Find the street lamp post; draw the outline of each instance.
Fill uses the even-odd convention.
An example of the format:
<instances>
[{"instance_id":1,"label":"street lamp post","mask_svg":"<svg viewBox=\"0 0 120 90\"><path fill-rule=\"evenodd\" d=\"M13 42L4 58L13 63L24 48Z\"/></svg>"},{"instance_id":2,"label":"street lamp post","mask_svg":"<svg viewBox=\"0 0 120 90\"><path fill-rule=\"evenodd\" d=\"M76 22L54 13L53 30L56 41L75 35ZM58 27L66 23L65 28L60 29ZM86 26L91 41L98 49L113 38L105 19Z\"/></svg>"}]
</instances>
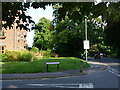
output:
<instances>
[{"instance_id":1,"label":"street lamp post","mask_svg":"<svg viewBox=\"0 0 120 90\"><path fill-rule=\"evenodd\" d=\"M86 56L85 54L86 58L86 63L87 61L88 58L87 57L87 49L89 49L89 40L87 40L87 20L85 16L85 40L83 41L85 52ZM80 63L80 72L84 71L82 69L82 60Z\"/></svg>"},{"instance_id":2,"label":"street lamp post","mask_svg":"<svg viewBox=\"0 0 120 90\"><path fill-rule=\"evenodd\" d=\"M87 20L85 16L85 40L83 41L84 45L85 52L86 62L88 60L87 55L87 49L89 49L89 40L87 38Z\"/></svg>"},{"instance_id":3,"label":"street lamp post","mask_svg":"<svg viewBox=\"0 0 120 90\"><path fill-rule=\"evenodd\" d=\"M87 21L85 17L85 38L87 42ZM87 49L85 50L86 52L85 51L86 54L86 62L87 60Z\"/></svg>"}]
</instances>

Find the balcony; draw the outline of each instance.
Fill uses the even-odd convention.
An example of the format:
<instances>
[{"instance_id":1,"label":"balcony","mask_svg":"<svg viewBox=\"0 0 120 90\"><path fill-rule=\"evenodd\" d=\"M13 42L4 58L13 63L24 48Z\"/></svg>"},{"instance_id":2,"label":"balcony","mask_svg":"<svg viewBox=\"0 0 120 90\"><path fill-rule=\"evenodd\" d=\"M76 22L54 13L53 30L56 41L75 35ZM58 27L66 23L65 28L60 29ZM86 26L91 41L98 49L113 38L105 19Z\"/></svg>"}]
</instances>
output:
<instances>
[{"instance_id":1,"label":"balcony","mask_svg":"<svg viewBox=\"0 0 120 90\"><path fill-rule=\"evenodd\" d=\"M0 44L0 53L4 53L5 51L6 44Z\"/></svg>"},{"instance_id":2,"label":"balcony","mask_svg":"<svg viewBox=\"0 0 120 90\"><path fill-rule=\"evenodd\" d=\"M5 39L7 37L5 36L0 36L0 39Z\"/></svg>"},{"instance_id":3,"label":"balcony","mask_svg":"<svg viewBox=\"0 0 120 90\"><path fill-rule=\"evenodd\" d=\"M5 33L5 31L1 31L0 29L0 39L5 39L6 38Z\"/></svg>"}]
</instances>

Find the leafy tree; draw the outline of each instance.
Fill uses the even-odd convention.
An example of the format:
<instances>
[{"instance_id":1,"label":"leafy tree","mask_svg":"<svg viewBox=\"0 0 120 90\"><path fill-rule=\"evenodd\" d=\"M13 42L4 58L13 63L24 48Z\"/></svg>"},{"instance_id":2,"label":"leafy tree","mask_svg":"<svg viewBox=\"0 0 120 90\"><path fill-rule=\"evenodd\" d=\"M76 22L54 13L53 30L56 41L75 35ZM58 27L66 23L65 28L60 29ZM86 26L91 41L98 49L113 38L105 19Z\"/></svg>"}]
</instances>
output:
<instances>
[{"instance_id":1,"label":"leafy tree","mask_svg":"<svg viewBox=\"0 0 120 90\"><path fill-rule=\"evenodd\" d=\"M56 30L53 34L54 38L53 39L54 42L53 43L54 51L60 55L61 56L69 56L80 57L81 53L83 53L84 49L83 48L83 40L85 40L85 31L84 26L85 28L85 24L84 19L81 23L79 20L76 22L70 19L66 16L65 20L63 20L59 23L57 23L56 27L55 31ZM96 20L89 17L88 18L88 39L90 40L90 44L92 45L96 45L101 44L101 43L103 39L103 30L101 26L98 25L99 21ZM100 25L102 25L101 23Z\"/></svg>"},{"instance_id":2,"label":"leafy tree","mask_svg":"<svg viewBox=\"0 0 120 90\"><path fill-rule=\"evenodd\" d=\"M22 27L27 28L26 25L30 25L28 24L33 23L34 23L31 19L31 17L30 16L26 16L25 13L29 7L32 7L36 9L39 8L41 8L45 9L45 6L48 5L54 5L52 6L56 5L59 6L59 9L55 9L55 11L54 12L56 17L58 17L57 19L61 20L65 19L66 14L70 19L77 20L77 19L82 20L82 18L80 17L88 16L90 13L94 15L94 17L98 17L98 16L102 15L102 17L105 21L107 17L108 19L113 20L119 19L119 14L118 16L119 12L118 13L119 9L119 6L120 2L115 3L111 2L110 3L108 7L107 6L108 3L106 1L105 3L103 2L96 5L95 6L94 2L85 2L87 3L83 2L57 2L59 3L55 2L26 2L27 3L23 2L2 2L2 16L5 16L1 18L3 19L1 20L6 21L6 24L4 24L4 27L11 26L15 20L15 17L18 16L19 16L19 20L18 20L17 21L18 25ZM27 24L25 25L19 25L19 21L20 20L21 20ZM21 13L17 11L20 10L21 12Z\"/></svg>"},{"instance_id":3,"label":"leafy tree","mask_svg":"<svg viewBox=\"0 0 120 90\"><path fill-rule=\"evenodd\" d=\"M31 51L33 52L37 52L35 53L39 52L39 49L36 47L32 47Z\"/></svg>"},{"instance_id":4,"label":"leafy tree","mask_svg":"<svg viewBox=\"0 0 120 90\"><path fill-rule=\"evenodd\" d=\"M105 21L107 25L106 25L104 34L105 38L104 36L105 42L105 44L111 46L111 50L113 50L110 52L114 52L112 51L116 52L118 57L120 56L120 43L119 38L120 36L119 31L120 33L119 29L120 29L119 25L120 23L119 24L120 20L120 2L115 3L109 2L111 3L102 3L98 4L100 8L101 5L101 7L105 7L104 10L101 11L103 12L98 14L102 15L103 19L103 21ZM94 12L93 14L95 15ZM106 5L107 4L109 5Z\"/></svg>"},{"instance_id":5,"label":"leafy tree","mask_svg":"<svg viewBox=\"0 0 120 90\"><path fill-rule=\"evenodd\" d=\"M40 49L41 50L45 50L49 49L51 44L52 38L53 26L51 21L50 20L43 17L43 19L42 17L36 25L36 26L40 26L43 28L39 29L35 29L35 33L33 46L34 46Z\"/></svg>"},{"instance_id":6,"label":"leafy tree","mask_svg":"<svg viewBox=\"0 0 120 90\"><path fill-rule=\"evenodd\" d=\"M18 25L18 27L26 29L29 29L26 27L30 24L28 23L34 23L34 21L32 21L30 16L26 16L25 13L25 12L29 6L27 2L26 5L24 2L24 6L22 2L2 2L2 16L5 16L3 17L2 17L2 21L6 22L7 23L3 24L3 27L7 28L8 27L12 27L12 24L16 22ZM26 24L24 25L20 23L20 19L21 20L24 22L26 22ZM18 20L15 21L16 17L19 17Z\"/></svg>"},{"instance_id":7,"label":"leafy tree","mask_svg":"<svg viewBox=\"0 0 120 90\"><path fill-rule=\"evenodd\" d=\"M110 23L109 24L109 25L106 29L105 31L106 35L105 33L106 41L107 45L109 45L114 49L112 50L116 52L118 57L120 58L120 22L112 22Z\"/></svg>"},{"instance_id":8,"label":"leafy tree","mask_svg":"<svg viewBox=\"0 0 120 90\"><path fill-rule=\"evenodd\" d=\"M119 25L117 24L120 20L120 2L102 2L96 5L95 6L94 2L86 2L88 3L82 2L58 2L60 3L52 2L42 2L44 3L39 2L35 2L29 3L30 2L25 3L17 2L3 2L2 5L2 16L5 16L1 18L3 19L1 20L6 21L6 24L3 25L4 27L11 26L11 25L14 21L15 20L15 16L19 16L19 20L18 20L16 21L21 28L23 27L27 29L27 27L30 23L34 23L31 19L31 17L25 15L25 11L30 7L36 8L35 9L40 7L41 8L45 9L45 6L48 5L53 5L54 7L54 14L55 18L54 22L57 23L62 22L60 21L65 20L65 17L68 16L70 20L74 21L75 22L82 22L86 16L88 17L92 15L92 18L95 18L99 16L102 16L102 22L107 24L106 28L107 28L104 34L106 34L105 36L107 44L111 46L113 48L119 52L119 42L114 43L117 45L115 45L113 44L115 40L119 40L118 39L117 37L112 37L112 40L109 36L113 33L113 31L111 31L110 27L114 27L114 22L115 24L115 25ZM26 23L25 25L21 25L19 22L20 19L21 20ZM116 32L115 30L114 33L115 34L119 37L119 32L116 28ZM22 13L18 12L19 9ZM111 40L110 42L108 41ZM92 40L94 40L93 38ZM101 40L103 40L102 38ZM118 26L115 26L116 27Z\"/></svg>"},{"instance_id":9,"label":"leafy tree","mask_svg":"<svg viewBox=\"0 0 120 90\"><path fill-rule=\"evenodd\" d=\"M34 22L30 16L28 14L28 17L25 13L29 7L32 7L36 9L39 8L43 8L44 10L46 5L51 5L51 3L49 2L43 2L45 3L37 2L30 2L32 3L28 2L24 3L26 2L2 2L2 16L5 16L3 17L2 17L2 21L7 22L1 26L3 26L3 27L7 28L8 27L12 27L12 24L16 22L18 25L18 27L23 28L26 30L29 30L28 26L30 25L28 24L32 24L34 26L35 23ZM15 21L16 16L17 17L19 17L18 20ZM20 21L21 19L24 24L21 24Z\"/></svg>"},{"instance_id":10,"label":"leafy tree","mask_svg":"<svg viewBox=\"0 0 120 90\"><path fill-rule=\"evenodd\" d=\"M53 5L54 9L55 22L58 22L65 19L66 16L70 17L68 18L73 20L76 21L78 20L81 21L85 18L85 15L88 16L89 16L92 10L93 5L94 7L94 2L86 2L88 3L82 2L66 2L68 3L64 2L61 2L61 3Z\"/></svg>"},{"instance_id":11,"label":"leafy tree","mask_svg":"<svg viewBox=\"0 0 120 90\"><path fill-rule=\"evenodd\" d=\"M54 42L53 47L54 51L60 55L58 56L71 56L78 57L79 55L80 50L82 50L82 46L83 46L82 42L82 38L80 32L79 34L79 30L74 27L76 26L73 21L69 22L69 18L68 20L63 21L59 24L57 25L56 30L53 35L54 36L53 41L54 41L53 44Z\"/></svg>"},{"instance_id":12,"label":"leafy tree","mask_svg":"<svg viewBox=\"0 0 120 90\"><path fill-rule=\"evenodd\" d=\"M77 20L83 21L82 20L86 17L84 16L88 16L88 17L92 15L92 18L96 18L97 17L102 16L102 23L106 23L106 25L105 32L102 34L100 34L106 37L99 37L97 38L102 38L98 40L100 41L100 40L103 42L101 43L95 42L98 43L97 46L100 50L105 52L108 51L109 46L106 46L105 45L106 42L107 44L108 45L112 46L110 47L117 51L118 56L120 56L119 53L120 52L119 45L120 47L118 37L120 36L119 33L120 32L116 29L117 30L113 31L112 30L111 28L115 27L119 27L114 25L119 25L117 24L120 20L120 2L102 2L100 3L96 5L93 3L61 3L59 8L55 9L54 14L56 18L55 21L58 22L61 20L64 20L66 15L71 19L77 22ZM114 31L115 37L110 37ZM107 48L107 50L106 51L102 49L104 49ZM104 42L103 40L106 39L105 43ZM95 39L90 39L93 40L95 41ZM96 32L97 31L93 32L96 33ZM109 41L110 40L112 41ZM116 41L118 42L115 42Z\"/></svg>"}]
</instances>

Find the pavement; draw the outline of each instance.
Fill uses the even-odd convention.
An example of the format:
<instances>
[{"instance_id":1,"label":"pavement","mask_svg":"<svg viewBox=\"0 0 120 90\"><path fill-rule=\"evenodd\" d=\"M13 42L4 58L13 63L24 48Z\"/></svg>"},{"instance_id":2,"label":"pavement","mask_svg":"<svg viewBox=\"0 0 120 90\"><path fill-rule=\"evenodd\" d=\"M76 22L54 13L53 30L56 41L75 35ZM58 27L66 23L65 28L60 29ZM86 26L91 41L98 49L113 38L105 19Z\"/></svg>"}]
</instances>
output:
<instances>
[{"instance_id":1,"label":"pavement","mask_svg":"<svg viewBox=\"0 0 120 90\"><path fill-rule=\"evenodd\" d=\"M83 68L83 72L80 72L80 70L70 70L59 72L50 72L40 73L36 73L22 74L4 74L0 75L1 76L3 77L0 77L0 80L9 80L24 79L39 79L52 78L67 77L73 76L84 75L97 72L102 71L107 69L108 67L106 64L102 63L100 63L92 61L88 61L88 63L92 66L90 68L84 69Z\"/></svg>"}]
</instances>

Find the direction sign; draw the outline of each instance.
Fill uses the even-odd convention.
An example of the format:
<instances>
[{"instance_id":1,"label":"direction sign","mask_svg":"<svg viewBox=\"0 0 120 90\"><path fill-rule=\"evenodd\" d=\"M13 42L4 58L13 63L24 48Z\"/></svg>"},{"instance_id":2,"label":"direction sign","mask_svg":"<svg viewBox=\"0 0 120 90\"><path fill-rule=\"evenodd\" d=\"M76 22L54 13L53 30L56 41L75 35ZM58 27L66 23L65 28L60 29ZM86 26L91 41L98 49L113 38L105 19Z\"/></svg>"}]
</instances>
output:
<instances>
[{"instance_id":1,"label":"direction sign","mask_svg":"<svg viewBox=\"0 0 120 90\"><path fill-rule=\"evenodd\" d=\"M89 41L90 40L85 40L83 41L84 45L84 49L89 49L90 48Z\"/></svg>"}]
</instances>

